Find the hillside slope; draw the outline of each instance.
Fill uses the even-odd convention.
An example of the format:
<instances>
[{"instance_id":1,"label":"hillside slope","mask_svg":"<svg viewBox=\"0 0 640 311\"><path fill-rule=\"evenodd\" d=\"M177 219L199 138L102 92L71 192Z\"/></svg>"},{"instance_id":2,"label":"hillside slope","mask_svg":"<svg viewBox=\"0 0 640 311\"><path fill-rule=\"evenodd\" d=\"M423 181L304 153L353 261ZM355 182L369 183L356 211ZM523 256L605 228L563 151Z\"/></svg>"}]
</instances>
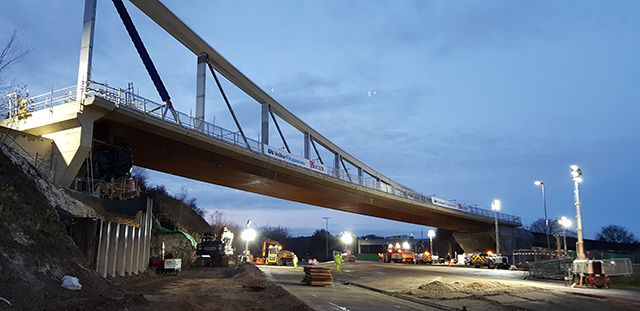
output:
<instances>
[{"instance_id":1,"label":"hillside slope","mask_svg":"<svg viewBox=\"0 0 640 311\"><path fill-rule=\"evenodd\" d=\"M93 271L87 268L86 260L67 233L56 212L56 207L63 209L69 208L64 203L68 198L61 196L57 198L46 198L41 192L40 187L4 154L0 151L0 233L0 296L10 301L16 310L65 310L98 309L106 302L115 307L145 302L142 297L127 294L100 277ZM79 291L70 291L61 287L61 278L66 275L78 277L83 288ZM7 307L5 303L0 302L0 311ZM62 205L52 206L51 201ZM72 207L83 209L77 204Z\"/></svg>"}]
</instances>

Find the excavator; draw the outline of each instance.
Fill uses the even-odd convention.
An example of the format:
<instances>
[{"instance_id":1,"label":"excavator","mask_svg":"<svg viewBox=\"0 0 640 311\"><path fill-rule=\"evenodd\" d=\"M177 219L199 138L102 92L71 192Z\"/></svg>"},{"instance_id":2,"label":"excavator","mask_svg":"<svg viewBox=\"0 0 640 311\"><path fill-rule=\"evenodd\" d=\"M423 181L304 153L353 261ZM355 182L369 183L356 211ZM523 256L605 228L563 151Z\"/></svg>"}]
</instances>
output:
<instances>
[{"instance_id":1,"label":"excavator","mask_svg":"<svg viewBox=\"0 0 640 311\"><path fill-rule=\"evenodd\" d=\"M282 245L278 242L270 239L264 239L262 245L262 256L256 258L255 263L261 265L265 264L270 265L286 265L290 262L293 262L293 258L295 254L291 251L283 249Z\"/></svg>"}]
</instances>

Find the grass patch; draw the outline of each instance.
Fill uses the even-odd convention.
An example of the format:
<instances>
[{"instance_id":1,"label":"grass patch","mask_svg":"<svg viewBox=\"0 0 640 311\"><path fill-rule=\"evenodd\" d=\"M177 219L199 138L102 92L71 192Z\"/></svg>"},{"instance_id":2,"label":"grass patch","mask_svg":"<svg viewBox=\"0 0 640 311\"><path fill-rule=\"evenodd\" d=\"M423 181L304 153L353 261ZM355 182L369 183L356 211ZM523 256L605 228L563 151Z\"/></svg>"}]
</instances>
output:
<instances>
[{"instance_id":1,"label":"grass patch","mask_svg":"<svg viewBox=\"0 0 640 311\"><path fill-rule=\"evenodd\" d=\"M610 282L611 288L628 289L636 290L640 290L640 276L634 275L630 276L624 277L613 277L610 279L611 283Z\"/></svg>"}]
</instances>

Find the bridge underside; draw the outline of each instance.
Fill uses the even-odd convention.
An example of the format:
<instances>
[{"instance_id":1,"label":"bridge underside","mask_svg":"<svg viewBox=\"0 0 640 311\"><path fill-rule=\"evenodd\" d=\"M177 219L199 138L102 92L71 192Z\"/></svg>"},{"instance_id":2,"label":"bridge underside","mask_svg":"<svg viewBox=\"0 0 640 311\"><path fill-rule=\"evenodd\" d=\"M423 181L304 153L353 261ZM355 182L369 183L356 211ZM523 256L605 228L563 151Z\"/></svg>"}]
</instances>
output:
<instances>
[{"instance_id":1,"label":"bridge underside","mask_svg":"<svg viewBox=\"0 0 640 311\"><path fill-rule=\"evenodd\" d=\"M110 101L97 97L86 99L81 113L62 115L56 127L50 124L30 126L27 122L21 126L28 132L39 135L50 135L57 145L69 145L65 140L81 140L78 150L86 149L88 142L95 140L115 144L127 144L131 148L135 165L187 178L292 201L349 212L405 222L436 227L458 232L482 232L490 230L494 225L491 219L404 198L378 191L270 158L258 153L241 148L147 115L138 111L118 108ZM82 136L62 136L53 134L65 130L65 123L81 127ZM87 152L69 152L67 164L85 160ZM67 165L65 176L76 174L78 169ZM79 119L93 116L85 122L68 122L74 118ZM70 179L66 178L60 182L66 186L70 185ZM57 118L56 107L52 115ZM47 129L53 129L47 134Z\"/></svg>"},{"instance_id":2,"label":"bridge underside","mask_svg":"<svg viewBox=\"0 0 640 311\"><path fill-rule=\"evenodd\" d=\"M493 228L488 230L476 232L453 232L453 237L466 253L483 252L490 250L495 251L496 246L495 231ZM502 226L499 231L500 239L500 248L502 254L511 254L514 250L521 249L528 249L532 247L533 243L533 235L527 230L521 228L517 228Z\"/></svg>"},{"instance_id":3,"label":"bridge underside","mask_svg":"<svg viewBox=\"0 0 640 311\"><path fill-rule=\"evenodd\" d=\"M461 215L454 211L385 194L365 187L359 186L301 168L265 158L250 151L226 144L195 133L169 126L165 122L147 119L142 121L139 114L122 110L107 113L100 119L95 122L94 139L112 143L126 143L131 148L135 165L179 176L292 201L349 212L411 223L434 226L460 232L476 232L490 229L492 225L490 221L484 219L480 220L472 215Z\"/></svg>"}]
</instances>

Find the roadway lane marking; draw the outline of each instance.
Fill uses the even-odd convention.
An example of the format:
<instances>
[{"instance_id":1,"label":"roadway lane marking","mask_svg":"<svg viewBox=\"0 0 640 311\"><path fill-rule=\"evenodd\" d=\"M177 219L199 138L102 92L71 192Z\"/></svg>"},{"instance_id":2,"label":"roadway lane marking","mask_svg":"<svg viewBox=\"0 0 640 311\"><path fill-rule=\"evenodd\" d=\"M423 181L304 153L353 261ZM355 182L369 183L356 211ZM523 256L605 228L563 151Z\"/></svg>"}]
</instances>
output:
<instances>
[{"instance_id":1,"label":"roadway lane marking","mask_svg":"<svg viewBox=\"0 0 640 311\"><path fill-rule=\"evenodd\" d=\"M340 306L331 302L329 302L329 304L338 310L343 311L351 311L348 308Z\"/></svg>"}]
</instances>

